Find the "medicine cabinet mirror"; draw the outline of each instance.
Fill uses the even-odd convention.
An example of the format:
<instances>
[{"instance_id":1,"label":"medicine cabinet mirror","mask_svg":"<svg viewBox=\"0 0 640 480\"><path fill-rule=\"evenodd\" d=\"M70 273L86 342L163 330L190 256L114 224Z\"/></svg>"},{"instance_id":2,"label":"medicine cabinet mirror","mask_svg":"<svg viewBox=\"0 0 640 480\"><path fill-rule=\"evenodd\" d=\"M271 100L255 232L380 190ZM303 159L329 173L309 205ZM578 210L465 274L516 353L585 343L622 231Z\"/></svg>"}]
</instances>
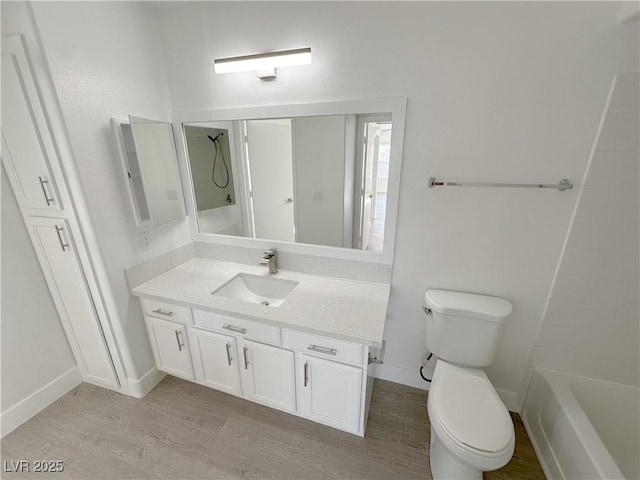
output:
<instances>
[{"instance_id":1,"label":"medicine cabinet mirror","mask_svg":"<svg viewBox=\"0 0 640 480\"><path fill-rule=\"evenodd\" d=\"M282 243L304 244L364 251L389 256L394 243L404 123L405 98L390 98L361 101L246 108L201 112L174 112L174 119L182 132L180 153L184 153L190 194L187 199L196 214L191 221L200 238L244 237Z\"/></svg>"},{"instance_id":2,"label":"medicine cabinet mirror","mask_svg":"<svg viewBox=\"0 0 640 480\"><path fill-rule=\"evenodd\" d=\"M147 228L156 228L186 216L186 211L178 166L172 124L167 122L162 122L130 116L126 118L112 118L112 125L119 150L133 214L137 226Z\"/></svg>"}]
</instances>

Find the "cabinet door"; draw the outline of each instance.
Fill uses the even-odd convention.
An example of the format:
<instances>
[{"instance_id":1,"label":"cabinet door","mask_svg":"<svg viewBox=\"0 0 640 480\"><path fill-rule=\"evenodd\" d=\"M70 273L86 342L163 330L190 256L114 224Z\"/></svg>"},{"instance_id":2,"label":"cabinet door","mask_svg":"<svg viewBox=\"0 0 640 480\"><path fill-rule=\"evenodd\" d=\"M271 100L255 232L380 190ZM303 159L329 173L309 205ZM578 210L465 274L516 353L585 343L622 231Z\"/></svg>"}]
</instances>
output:
<instances>
[{"instance_id":1,"label":"cabinet door","mask_svg":"<svg viewBox=\"0 0 640 480\"><path fill-rule=\"evenodd\" d=\"M294 352L242 339L239 342L240 368L244 393L247 399L288 412L296 411L295 389Z\"/></svg>"},{"instance_id":2,"label":"cabinet door","mask_svg":"<svg viewBox=\"0 0 640 480\"><path fill-rule=\"evenodd\" d=\"M347 365L314 357L306 354L301 354L299 377L302 393L302 412L305 417L327 425L354 433L358 432L359 426L361 399L362 369Z\"/></svg>"},{"instance_id":3,"label":"cabinet door","mask_svg":"<svg viewBox=\"0 0 640 480\"><path fill-rule=\"evenodd\" d=\"M1 79L2 159L17 199L22 208L42 210L59 210L61 207L50 169L50 165L57 161L55 148L43 112L21 39L17 36L2 38Z\"/></svg>"},{"instance_id":4,"label":"cabinet door","mask_svg":"<svg viewBox=\"0 0 640 480\"><path fill-rule=\"evenodd\" d=\"M119 384L107 345L105 341L99 318L95 310L92 298L84 279L84 274L75 252L75 245L68 225L64 220L34 217L25 217L35 249L48 285L79 367L86 381L117 389Z\"/></svg>"},{"instance_id":5,"label":"cabinet door","mask_svg":"<svg viewBox=\"0 0 640 480\"><path fill-rule=\"evenodd\" d=\"M239 372L235 337L224 335L195 328L190 328L190 337L193 353L193 359L196 381L212 388L236 395L242 394Z\"/></svg>"},{"instance_id":6,"label":"cabinet door","mask_svg":"<svg viewBox=\"0 0 640 480\"><path fill-rule=\"evenodd\" d=\"M194 379L191 357L187 340L186 327L181 324L151 317L145 317L151 342L152 349L156 362L157 368L172 375L191 380Z\"/></svg>"}]
</instances>

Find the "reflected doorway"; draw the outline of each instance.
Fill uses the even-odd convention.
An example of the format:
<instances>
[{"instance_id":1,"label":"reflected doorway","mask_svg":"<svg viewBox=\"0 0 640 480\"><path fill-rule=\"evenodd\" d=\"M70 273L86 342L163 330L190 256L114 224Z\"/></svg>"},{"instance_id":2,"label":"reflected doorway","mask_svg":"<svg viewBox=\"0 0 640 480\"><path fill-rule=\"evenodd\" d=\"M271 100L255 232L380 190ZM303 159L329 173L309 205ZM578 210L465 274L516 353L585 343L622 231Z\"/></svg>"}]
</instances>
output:
<instances>
[{"instance_id":1,"label":"reflected doorway","mask_svg":"<svg viewBox=\"0 0 640 480\"><path fill-rule=\"evenodd\" d=\"M377 252L383 252L383 245L387 191L389 171L390 143L392 128L391 117L387 115L369 115L357 117L357 128L359 140L357 156L359 160L356 165L355 192L359 192L358 200L354 202L354 248Z\"/></svg>"}]
</instances>

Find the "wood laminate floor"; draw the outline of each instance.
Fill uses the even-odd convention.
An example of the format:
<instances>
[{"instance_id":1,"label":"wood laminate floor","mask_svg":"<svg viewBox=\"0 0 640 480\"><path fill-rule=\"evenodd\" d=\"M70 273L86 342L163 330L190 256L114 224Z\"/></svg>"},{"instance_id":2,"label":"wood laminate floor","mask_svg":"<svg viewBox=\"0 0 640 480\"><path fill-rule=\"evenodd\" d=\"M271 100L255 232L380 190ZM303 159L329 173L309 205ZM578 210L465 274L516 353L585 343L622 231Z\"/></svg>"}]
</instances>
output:
<instances>
[{"instance_id":1,"label":"wood laminate floor","mask_svg":"<svg viewBox=\"0 0 640 480\"><path fill-rule=\"evenodd\" d=\"M390 479L430 479L428 447L429 431L426 409L426 391L376 379L374 387L366 435L364 439L188 382L167 376L158 386L143 399L136 399L87 384L80 385L3 439L1 448L3 478L134 479ZM517 440L515 454L511 462L503 469L485 474L485 480L545 479L518 415L513 414ZM61 460L65 470L58 474L11 471L11 463L20 460Z\"/></svg>"}]
</instances>

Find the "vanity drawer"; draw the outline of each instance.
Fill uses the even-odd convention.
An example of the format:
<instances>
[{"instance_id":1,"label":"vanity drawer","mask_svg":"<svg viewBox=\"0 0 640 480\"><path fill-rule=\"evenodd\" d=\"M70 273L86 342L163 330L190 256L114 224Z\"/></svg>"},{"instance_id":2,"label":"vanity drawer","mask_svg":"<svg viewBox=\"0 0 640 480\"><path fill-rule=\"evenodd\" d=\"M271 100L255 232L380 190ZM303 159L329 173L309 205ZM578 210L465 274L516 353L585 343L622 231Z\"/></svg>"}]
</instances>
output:
<instances>
[{"instance_id":1,"label":"vanity drawer","mask_svg":"<svg viewBox=\"0 0 640 480\"><path fill-rule=\"evenodd\" d=\"M363 357L364 345L350 342L288 329L283 329L283 346L307 353L313 353L325 358L360 365L363 363Z\"/></svg>"},{"instance_id":2,"label":"vanity drawer","mask_svg":"<svg viewBox=\"0 0 640 480\"><path fill-rule=\"evenodd\" d=\"M281 345L280 327L263 323L262 322L249 320L227 315L193 309L194 323L199 326L214 330L273 345Z\"/></svg>"},{"instance_id":3,"label":"vanity drawer","mask_svg":"<svg viewBox=\"0 0 640 480\"><path fill-rule=\"evenodd\" d=\"M192 324L193 322L190 308L160 301L141 298L141 304L144 315L163 319L185 324Z\"/></svg>"}]
</instances>

